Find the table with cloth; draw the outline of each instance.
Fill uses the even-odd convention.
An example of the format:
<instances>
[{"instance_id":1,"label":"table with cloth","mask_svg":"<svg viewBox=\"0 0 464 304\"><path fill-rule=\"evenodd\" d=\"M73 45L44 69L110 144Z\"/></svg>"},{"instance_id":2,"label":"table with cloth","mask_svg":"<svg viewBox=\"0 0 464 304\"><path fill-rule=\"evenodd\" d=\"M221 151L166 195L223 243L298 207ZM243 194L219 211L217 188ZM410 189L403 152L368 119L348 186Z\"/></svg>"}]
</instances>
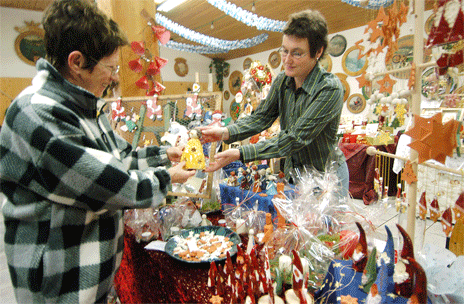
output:
<instances>
[{"instance_id":1,"label":"table with cloth","mask_svg":"<svg viewBox=\"0 0 464 304\"><path fill-rule=\"evenodd\" d=\"M211 296L210 290L207 286L208 280L209 263L185 263L172 258L166 253L162 251L148 250L144 248L148 243L141 241L140 243L136 241L135 234L131 227L125 226L124 249L123 257L120 268L115 277L114 281L116 290L121 303L208 303ZM217 224L217 219L209 219Z\"/></svg>"},{"instance_id":2,"label":"table with cloth","mask_svg":"<svg viewBox=\"0 0 464 304\"><path fill-rule=\"evenodd\" d=\"M340 143L339 147L345 156L349 171L349 191L352 197L356 199L362 199L365 204L369 204L373 202L375 197L374 192L374 184L375 168L376 164L375 160L376 156L369 156L366 151L369 145L353 143ZM398 177L391 169L393 165L393 159L391 159L384 164L389 166L389 185L388 196L396 196L397 188ZM396 142L395 144L374 146L377 150L394 154L396 150Z\"/></svg>"}]
</instances>

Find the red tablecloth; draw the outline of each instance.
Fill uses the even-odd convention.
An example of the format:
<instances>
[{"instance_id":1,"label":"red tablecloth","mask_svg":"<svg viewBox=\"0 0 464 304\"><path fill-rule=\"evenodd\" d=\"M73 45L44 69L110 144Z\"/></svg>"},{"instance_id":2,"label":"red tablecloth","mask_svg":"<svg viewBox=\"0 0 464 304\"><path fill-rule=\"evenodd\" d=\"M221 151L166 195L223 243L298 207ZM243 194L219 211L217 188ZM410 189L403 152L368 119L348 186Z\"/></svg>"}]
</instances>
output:
<instances>
[{"instance_id":1,"label":"red tablecloth","mask_svg":"<svg viewBox=\"0 0 464 304\"><path fill-rule=\"evenodd\" d=\"M368 145L353 143L340 143L339 146L346 158L350 176L349 181L349 190L352 197L358 199L363 199L365 204L370 204L375 200L374 185L375 156L369 156L366 152ZM397 175L390 170L393 164L393 158L384 163L389 166L389 188L388 195L392 196L396 195L397 187ZM396 144L392 144L385 146L374 146L380 151L386 152L394 154L396 150Z\"/></svg>"},{"instance_id":2,"label":"red tablecloth","mask_svg":"<svg viewBox=\"0 0 464 304\"><path fill-rule=\"evenodd\" d=\"M208 303L211 296L209 289L207 286L208 277L209 263L195 264L190 264L178 261L172 258L164 252L143 249L148 244L145 242L136 243L135 237L130 228L126 227L124 241L125 244L122 262L119 270L115 278L115 287L121 303Z\"/></svg>"}]
</instances>

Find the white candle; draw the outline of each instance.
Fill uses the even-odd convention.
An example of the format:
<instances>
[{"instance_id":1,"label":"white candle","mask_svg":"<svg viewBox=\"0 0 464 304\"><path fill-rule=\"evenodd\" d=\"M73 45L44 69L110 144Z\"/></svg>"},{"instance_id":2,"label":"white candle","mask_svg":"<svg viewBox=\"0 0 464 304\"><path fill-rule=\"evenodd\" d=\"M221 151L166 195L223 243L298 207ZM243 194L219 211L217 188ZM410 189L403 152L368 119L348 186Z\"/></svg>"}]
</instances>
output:
<instances>
[{"instance_id":1,"label":"white candle","mask_svg":"<svg viewBox=\"0 0 464 304\"><path fill-rule=\"evenodd\" d=\"M211 92L213 91L213 75L214 74L210 73L208 75L208 91Z\"/></svg>"},{"instance_id":2,"label":"white candle","mask_svg":"<svg viewBox=\"0 0 464 304\"><path fill-rule=\"evenodd\" d=\"M245 221L244 219L237 219L236 222L236 230L237 234L245 234L247 232L246 228Z\"/></svg>"},{"instance_id":3,"label":"white candle","mask_svg":"<svg viewBox=\"0 0 464 304\"><path fill-rule=\"evenodd\" d=\"M199 82L199 72L195 72L195 83L199 84L200 80Z\"/></svg>"}]
</instances>

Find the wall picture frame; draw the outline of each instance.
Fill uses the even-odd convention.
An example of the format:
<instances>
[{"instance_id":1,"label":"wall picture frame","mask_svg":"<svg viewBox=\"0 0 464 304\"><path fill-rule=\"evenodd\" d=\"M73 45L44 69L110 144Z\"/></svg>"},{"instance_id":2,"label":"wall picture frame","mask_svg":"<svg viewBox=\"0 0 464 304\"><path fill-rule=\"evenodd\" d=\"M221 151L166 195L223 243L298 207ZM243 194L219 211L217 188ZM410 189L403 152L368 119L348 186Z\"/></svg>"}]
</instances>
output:
<instances>
[{"instance_id":1,"label":"wall picture frame","mask_svg":"<svg viewBox=\"0 0 464 304\"><path fill-rule=\"evenodd\" d=\"M328 72L331 72L332 66L332 59L326 54L324 57L319 59L319 62L322 67Z\"/></svg>"},{"instance_id":2,"label":"wall picture frame","mask_svg":"<svg viewBox=\"0 0 464 304\"><path fill-rule=\"evenodd\" d=\"M360 49L358 46L353 46L346 51L343 56L342 61L342 67L345 73L350 76L356 76L360 75L367 69L368 63L366 56L359 57L360 52L362 52L364 48L362 45Z\"/></svg>"},{"instance_id":3,"label":"wall picture frame","mask_svg":"<svg viewBox=\"0 0 464 304\"><path fill-rule=\"evenodd\" d=\"M188 73L188 65L186 61L186 59L179 57L177 58L175 58L174 70L176 74L180 77L183 77L187 75Z\"/></svg>"},{"instance_id":4,"label":"wall picture frame","mask_svg":"<svg viewBox=\"0 0 464 304\"><path fill-rule=\"evenodd\" d=\"M237 71L232 72L229 78L229 90L232 96L236 97L235 96L241 89L241 87L243 75L240 71L236 70Z\"/></svg>"},{"instance_id":5,"label":"wall picture frame","mask_svg":"<svg viewBox=\"0 0 464 304\"><path fill-rule=\"evenodd\" d=\"M20 33L15 40L14 45L15 51L18 56L21 60L27 64L35 66L36 62L40 58L45 57L46 52L44 43L44 39L45 31L39 27L40 23L35 23L33 21L29 22L25 22L27 26L21 27L15 27L15 30Z\"/></svg>"},{"instance_id":6,"label":"wall picture frame","mask_svg":"<svg viewBox=\"0 0 464 304\"><path fill-rule=\"evenodd\" d=\"M343 99L344 103L348 98L350 95L350 87L348 82L347 81L347 75L342 73L336 73L334 74L338 77L342 84L345 90Z\"/></svg>"},{"instance_id":7,"label":"wall picture frame","mask_svg":"<svg viewBox=\"0 0 464 304\"><path fill-rule=\"evenodd\" d=\"M224 98L224 100L228 100L230 97L230 92L227 90L225 90L223 94Z\"/></svg>"},{"instance_id":8,"label":"wall picture frame","mask_svg":"<svg viewBox=\"0 0 464 304\"><path fill-rule=\"evenodd\" d=\"M269 65L274 69L278 67L281 63L281 57L279 52L278 51L274 51L270 53L268 60Z\"/></svg>"},{"instance_id":9,"label":"wall picture frame","mask_svg":"<svg viewBox=\"0 0 464 304\"><path fill-rule=\"evenodd\" d=\"M366 101L363 95L358 93L349 96L346 103L348 109L351 113L356 114L360 113L365 109L366 105Z\"/></svg>"},{"instance_id":10,"label":"wall picture frame","mask_svg":"<svg viewBox=\"0 0 464 304\"><path fill-rule=\"evenodd\" d=\"M338 57L342 55L345 51L347 46L347 42L345 37L341 35L337 34L330 39L329 44L327 48L327 53L334 57Z\"/></svg>"},{"instance_id":11,"label":"wall picture frame","mask_svg":"<svg viewBox=\"0 0 464 304\"><path fill-rule=\"evenodd\" d=\"M252 63L252 59L248 57L244 60L243 65L243 70L247 70L250 69Z\"/></svg>"}]
</instances>

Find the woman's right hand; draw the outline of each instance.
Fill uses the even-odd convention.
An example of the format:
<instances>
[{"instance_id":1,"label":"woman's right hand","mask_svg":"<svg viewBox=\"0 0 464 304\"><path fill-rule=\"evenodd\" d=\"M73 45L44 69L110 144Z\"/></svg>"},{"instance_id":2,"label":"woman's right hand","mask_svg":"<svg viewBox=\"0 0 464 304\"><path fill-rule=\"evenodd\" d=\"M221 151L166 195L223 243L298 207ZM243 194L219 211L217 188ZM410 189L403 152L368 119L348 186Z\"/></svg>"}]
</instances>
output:
<instances>
[{"instance_id":1,"label":"woman's right hand","mask_svg":"<svg viewBox=\"0 0 464 304\"><path fill-rule=\"evenodd\" d=\"M169 173L171 177L171 183L185 183L188 179L189 178L195 175L196 171L197 170L185 170L184 167L186 163L184 162L186 161L183 161L178 164L172 167L167 170Z\"/></svg>"},{"instance_id":2,"label":"woman's right hand","mask_svg":"<svg viewBox=\"0 0 464 304\"><path fill-rule=\"evenodd\" d=\"M198 127L198 128L201 132L201 140L202 144L212 142L216 142L222 140L227 140L229 137L228 129L224 127L210 126L207 126L203 127Z\"/></svg>"}]
</instances>

